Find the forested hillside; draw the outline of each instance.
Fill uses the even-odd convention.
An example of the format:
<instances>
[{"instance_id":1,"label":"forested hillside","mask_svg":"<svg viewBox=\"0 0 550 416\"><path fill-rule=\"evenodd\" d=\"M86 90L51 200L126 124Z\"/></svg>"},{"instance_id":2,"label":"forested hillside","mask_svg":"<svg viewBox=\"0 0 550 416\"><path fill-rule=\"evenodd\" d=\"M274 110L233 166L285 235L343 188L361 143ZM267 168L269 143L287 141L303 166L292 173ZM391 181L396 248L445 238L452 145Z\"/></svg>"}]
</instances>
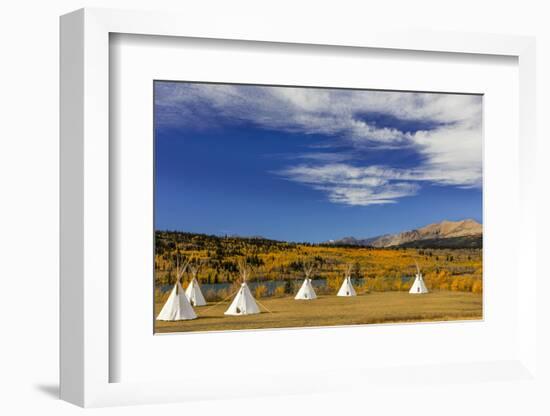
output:
<instances>
[{"instance_id":1,"label":"forested hillside","mask_svg":"<svg viewBox=\"0 0 550 416\"><path fill-rule=\"evenodd\" d=\"M482 252L479 248L464 249L442 248L376 248L335 245L281 242L262 238L223 237L180 232L156 231L155 280L157 285L172 284L175 280L175 261L177 253L181 258L188 258L201 266L198 278L201 283L231 283L239 280L237 264L243 258L252 268L251 281L295 280L303 278L302 263L306 261L315 263L314 279L326 279L328 289L337 288L341 283L348 265L352 265L352 277L356 280L360 291L406 290L409 285L409 278L415 274L417 261L429 288L482 292ZM190 276L184 276L184 285Z\"/></svg>"}]
</instances>

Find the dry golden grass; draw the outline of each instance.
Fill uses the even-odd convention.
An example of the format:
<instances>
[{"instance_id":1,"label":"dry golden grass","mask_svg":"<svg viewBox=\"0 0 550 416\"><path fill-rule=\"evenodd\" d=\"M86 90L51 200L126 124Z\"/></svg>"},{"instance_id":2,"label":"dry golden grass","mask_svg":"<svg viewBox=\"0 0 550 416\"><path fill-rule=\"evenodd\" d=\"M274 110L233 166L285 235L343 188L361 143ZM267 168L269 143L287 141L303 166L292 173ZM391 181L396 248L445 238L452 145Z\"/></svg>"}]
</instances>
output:
<instances>
[{"instance_id":1,"label":"dry golden grass","mask_svg":"<svg viewBox=\"0 0 550 416\"><path fill-rule=\"evenodd\" d=\"M198 319L186 321L166 322L156 321L156 333L177 332L281 328L326 326L402 322L468 320L482 319L482 294L446 291L436 291L425 295L411 295L406 292L376 292L355 297L322 296L312 301L296 301L293 297L271 298L263 298L259 301L264 307L261 314L241 316L226 316L222 315L229 305L229 301L211 307L216 304L195 308ZM159 301L155 306L155 314L159 312L162 305ZM265 308L269 309L271 313L267 312Z\"/></svg>"}]
</instances>

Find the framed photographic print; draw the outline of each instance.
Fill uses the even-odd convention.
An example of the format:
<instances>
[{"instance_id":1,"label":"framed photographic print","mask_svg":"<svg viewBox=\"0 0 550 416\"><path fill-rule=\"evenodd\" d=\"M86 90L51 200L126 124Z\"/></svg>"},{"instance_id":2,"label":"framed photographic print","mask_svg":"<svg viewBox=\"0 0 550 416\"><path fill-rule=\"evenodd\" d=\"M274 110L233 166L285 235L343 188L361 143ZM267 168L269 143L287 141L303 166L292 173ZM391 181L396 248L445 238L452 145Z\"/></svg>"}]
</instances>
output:
<instances>
[{"instance_id":1,"label":"framed photographic print","mask_svg":"<svg viewBox=\"0 0 550 416\"><path fill-rule=\"evenodd\" d=\"M155 333L300 327L379 323L482 319L482 95L277 86L176 82L155 80L154 84L155 150Z\"/></svg>"},{"instance_id":2,"label":"framed photographic print","mask_svg":"<svg viewBox=\"0 0 550 416\"><path fill-rule=\"evenodd\" d=\"M61 397L85 407L312 393L369 394L369 407L381 410L396 391L404 406L435 383L440 387L425 412L434 414L456 394L481 394L488 403L502 396L504 388L524 395L541 387L536 358L537 329L534 191L534 41L523 37L368 30L327 32L325 26L313 24L310 31L245 20L236 34L233 23L216 18L207 26L191 17L160 13L84 9L61 18Z\"/></svg>"}]
</instances>

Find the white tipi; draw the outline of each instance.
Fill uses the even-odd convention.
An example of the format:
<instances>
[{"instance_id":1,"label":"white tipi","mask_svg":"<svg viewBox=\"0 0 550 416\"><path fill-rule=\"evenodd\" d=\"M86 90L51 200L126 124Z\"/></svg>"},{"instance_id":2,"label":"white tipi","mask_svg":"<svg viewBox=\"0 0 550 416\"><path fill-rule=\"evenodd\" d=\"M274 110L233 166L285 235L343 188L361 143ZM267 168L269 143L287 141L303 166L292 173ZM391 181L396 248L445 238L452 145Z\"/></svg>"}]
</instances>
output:
<instances>
[{"instance_id":1,"label":"white tipi","mask_svg":"<svg viewBox=\"0 0 550 416\"><path fill-rule=\"evenodd\" d=\"M156 319L162 321L167 321L188 320L198 318L188 300L180 283L180 279L188 266L189 262L184 263L183 267L179 269L179 260L177 260L176 271L176 282L172 290L170 295Z\"/></svg>"},{"instance_id":2,"label":"white tipi","mask_svg":"<svg viewBox=\"0 0 550 416\"><path fill-rule=\"evenodd\" d=\"M260 313L260 310L250 291L246 281L249 271L243 261L242 263L239 263L239 270L243 281L235 297L229 307L224 313L226 315L241 315L256 314Z\"/></svg>"},{"instance_id":3,"label":"white tipi","mask_svg":"<svg viewBox=\"0 0 550 416\"><path fill-rule=\"evenodd\" d=\"M196 277L198 273L200 268L200 264L189 265L190 272L191 270L192 279L187 288L185 292L186 297L192 305L196 307L198 306L202 306L206 305L206 301L204 297Z\"/></svg>"},{"instance_id":4,"label":"white tipi","mask_svg":"<svg viewBox=\"0 0 550 416\"><path fill-rule=\"evenodd\" d=\"M351 280L351 266L348 266L346 273L346 276L343 283L340 288L337 294L337 296L348 297L352 296L356 296L356 292L354 288L353 287Z\"/></svg>"},{"instance_id":5,"label":"white tipi","mask_svg":"<svg viewBox=\"0 0 550 416\"><path fill-rule=\"evenodd\" d=\"M429 293L429 292L423 280L423 278L419 268L418 264L416 264L417 272L415 279L411 288L409 291L410 294L424 294Z\"/></svg>"},{"instance_id":6,"label":"white tipi","mask_svg":"<svg viewBox=\"0 0 550 416\"><path fill-rule=\"evenodd\" d=\"M295 297L296 300L312 300L317 298L316 294L312 285L310 276L313 270L313 264L309 263L303 263L304 273L305 273L305 277L304 281Z\"/></svg>"}]
</instances>

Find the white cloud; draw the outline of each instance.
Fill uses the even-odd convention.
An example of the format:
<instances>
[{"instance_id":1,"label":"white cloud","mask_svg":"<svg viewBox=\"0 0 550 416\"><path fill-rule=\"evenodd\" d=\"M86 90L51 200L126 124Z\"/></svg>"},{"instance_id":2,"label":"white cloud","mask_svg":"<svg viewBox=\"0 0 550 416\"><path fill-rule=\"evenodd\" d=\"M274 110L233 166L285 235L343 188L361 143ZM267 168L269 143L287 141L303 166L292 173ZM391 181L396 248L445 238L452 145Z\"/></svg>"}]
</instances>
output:
<instances>
[{"instance_id":1,"label":"white cloud","mask_svg":"<svg viewBox=\"0 0 550 416\"><path fill-rule=\"evenodd\" d=\"M392 140L403 137L403 133L396 129L380 128L361 121L357 116L366 113L376 113L390 115L399 119L429 121L439 123L454 123L474 120L480 117L481 100L479 96L440 94L318 89L202 84L174 83L162 83L157 85L157 105L160 110L161 123L172 124L200 122L195 116L202 112L209 113L213 110L229 119L250 121L264 127L304 133L345 134L358 139Z\"/></svg>"},{"instance_id":2,"label":"white cloud","mask_svg":"<svg viewBox=\"0 0 550 416\"><path fill-rule=\"evenodd\" d=\"M293 155L288 155L288 159L299 159L315 161L320 162L328 162L332 163L341 162L348 160L353 159L353 155L343 152L309 152Z\"/></svg>"},{"instance_id":3,"label":"white cloud","mask_svg":"<svg viewBox=\"0 0 550 416\"><path fill-rule=\"evenodd\" d=\"M421 168L424 172L425 177L434 182L444 185L452 185L466 187L480 187L482 178L482 140L481 127L475 127L460 125L442 128L427 132L423 131L415 133L412 141L417 145L420 153L427 159Z\"/></svg>"},{"instance_id":4,"label":"white cloud","mask_svg":"<svg viewBox=\"0 0 550 416\"><path fill-rule=\"evenodd\" d=\"M481 96L468 95L316 89L174 83L157 84L157 120L163 125L192 125L198 128L212 127L221 119L223 123L251 122L259 127L303 134L320 134L332 136L336 143L343 142L362 151L374 151L379 148L400 149L404 146L413 148L418 152L421 162L408 170L393 166L361 166L340 163L349 160L349 155L339 156L337 152L311 152L298 156L312 164L291 166L279 174L290 180L305 184L326 193L330 201L352 205L365 205L389 203L418 192L422 182L461 187L480 187L482 168L481 151ZM391 118L387 126L367 121L369 113ZM404 131L398 127L407 124L402 121L418 123L426 128L416 131Z\"/></svg>"},{"instance_id":5,"label":"white cloud","mask_svg":"<svg viewBox=\"0 0 550 416\"><path fill-rule=\"evenodd\" d=\"M312 166L302 165L292 167L277 173L290 180L309 185L316 189L326 193L330 201L352 205L367 205L389 203L393 202L398 198L415 194L418 189L418 185L404 181L396 180L397 175L383 168L374 166L364 168L360 168L345 164L328 164L319 166Z\"/></svg>"},{"instance_id":6,"label":"white cloud","mask_svg":"<svg viewBox=\"0 0 550 416\"><path fill-rule=\"evenodd\" d=\"M415 184L407 183L403 182L383 185L375 188L363 187L337 186L326 189L330 202L341 203L348 205L358 205L362 206L395 203L398 198L414 195L420 187Z\"/></svg>"},{"instance_id":7,"label":"white cloud","mask_svg":"<svg viewBox=\"0 0 550 416\"><path fill-rule=\"evenodd\" d=\"M309 185L318 190L325 192L331 202L353 205L367 205L393 203L396 199L406 196L414 195L420 187L413 182L401 181L403 175L398 172L375 166L360 168L340 163L315 166L301 165L292 167L277 173L287 179Z\"/></svg>"}]
</instances>

